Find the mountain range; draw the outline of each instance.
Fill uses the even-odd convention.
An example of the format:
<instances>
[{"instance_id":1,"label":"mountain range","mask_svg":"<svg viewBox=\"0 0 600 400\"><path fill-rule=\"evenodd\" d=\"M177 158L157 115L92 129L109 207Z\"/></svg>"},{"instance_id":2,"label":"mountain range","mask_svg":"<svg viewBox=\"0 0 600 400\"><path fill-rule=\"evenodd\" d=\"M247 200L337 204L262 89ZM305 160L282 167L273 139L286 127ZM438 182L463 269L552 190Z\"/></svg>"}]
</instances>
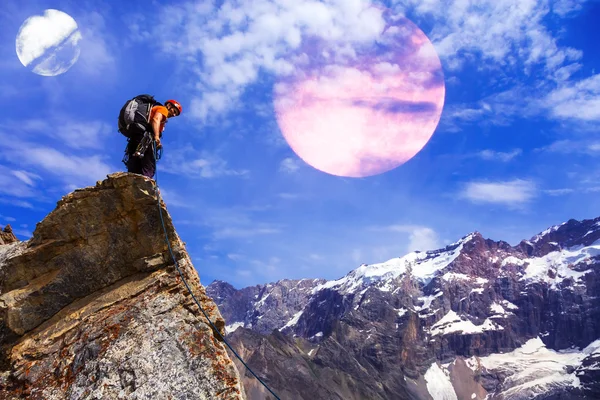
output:
<instances>
[{"instance_id":1,"label":"mountain range","mask_svg":"<svg viewBox=\"0 0 600 400\"><path fill-rule=\"evenodd\" d=\"M600 217L583 221L571 220L552 227L514 246L506 242L486 239L476 231L441 249L412 253L377 264L363 264L337 280L312 279L288 280L238 289L223 281L216 281L207 286L207 295L213 298L226 322L227 338L253 368L284 399L449 399L587 399L600 397ZM237 363L248 400L271 398Z\"/></svg>"}]
</instances>

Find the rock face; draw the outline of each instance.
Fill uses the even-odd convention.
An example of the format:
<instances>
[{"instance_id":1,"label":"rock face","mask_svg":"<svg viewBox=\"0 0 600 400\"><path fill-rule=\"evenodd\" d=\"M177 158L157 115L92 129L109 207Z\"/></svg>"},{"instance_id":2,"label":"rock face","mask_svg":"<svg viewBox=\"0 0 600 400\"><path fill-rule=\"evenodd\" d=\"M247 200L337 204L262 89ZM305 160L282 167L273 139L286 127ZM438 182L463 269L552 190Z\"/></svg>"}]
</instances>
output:
<instances>
[{"instance_id":1,"label":"rock face","mask_svg":"<svg viewBox=\"0 0 600 400\"><path fill-rule=\"evenodd\" d=\"M18 242L18 240L14 234L10 225L5 225L4 229L0 230L0 245L8 244Z\"/></svg>"},{"instance_id":2,"label":"rock face","mask_svg":"<svg viewBox=\"0 0 600 400\"><path fill-rule=\"evenodd\" d=\"M228 322L232 347L242 349L253 370L267 379L274 390L289 398L308 399L567 399L600 398L600 218L582 221L572 220L549 229L515 246L486 239L476 232L443 249L414 253L379 264L363 265L338 280L326 282L313 280L285 281L238 290L223 282L215 282L207 287ZM250 400L267 398L262 390L244 376L246 394Z\"/></svg>"},{"instance_id":3,"label":"rock face","mask_svg":"<svg viewBox=\"0 0 600 400\"><path fill-rule=\"evenodd\" d=\"M225 348L202 315L183 284L169 253L161 223L153 182L139 175L119 173L112 175L94 187L77 190L60 200L55 210L38 224L31 240L0 246L0 399L225 399L244 399L238 373ZM224 334L225 323L213 301L206 295L183 244L176 233L165 206L161 204L164 220L172 248L187 281L215 325Z\"/></svg>"}]
</instances>

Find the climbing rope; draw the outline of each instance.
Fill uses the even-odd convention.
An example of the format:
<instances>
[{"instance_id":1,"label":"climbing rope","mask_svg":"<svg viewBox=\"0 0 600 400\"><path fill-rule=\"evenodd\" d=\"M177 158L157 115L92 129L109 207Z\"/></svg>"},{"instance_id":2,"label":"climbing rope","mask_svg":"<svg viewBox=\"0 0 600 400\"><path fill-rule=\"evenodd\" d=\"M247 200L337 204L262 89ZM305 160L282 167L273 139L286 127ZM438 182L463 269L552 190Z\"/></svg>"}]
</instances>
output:
<instances>
[{"instance_id":1,"label":"climbing rope","mask_svg":"<svg viewBox=\"0 0 600 400\"><path fill-rule=\"evenodd\" d=\"M208 321L214 332L216 332L222 340L251 374L278 400L281 400L252 370L231 346L215 326L195 296L187 282L183 274L173 253L168 236L162 213L161 203L160 205L161 198L158 183L158 171L156 167L156 160L161 158L157 156L156 142L152 141L153 153L155 160L155 171L156 177L155 181L159 213L166 241L172 258L175 264L177 270L190 294L198 307Z\"/></svg>"}]
</instances>

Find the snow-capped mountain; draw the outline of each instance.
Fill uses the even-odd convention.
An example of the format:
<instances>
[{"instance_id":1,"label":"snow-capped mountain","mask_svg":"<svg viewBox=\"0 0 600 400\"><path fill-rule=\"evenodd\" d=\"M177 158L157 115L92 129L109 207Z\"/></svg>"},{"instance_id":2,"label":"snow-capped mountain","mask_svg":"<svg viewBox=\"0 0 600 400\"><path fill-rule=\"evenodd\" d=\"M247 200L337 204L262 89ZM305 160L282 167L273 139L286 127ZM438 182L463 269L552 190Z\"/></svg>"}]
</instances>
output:
<instances>
[{"instance_id":1,"label":"snow-capped mountain","mask_svg":"<svg viewBox=\"0 0 600 400\"><path fill-rule=\"evenodd\" d=\"M207 287L207 293L215 300L227 322L231 340L246 350L262 373L288 398L309 399L499 399L600 398L600 219L569 222L553 227L516 246L484 239L477 231L441 250L413 253L378 264L362 265L338 280L290 280L238 290L223 282L215 282ZM253 384L247 380L249 399L261 398Z\"/></svg>"}]
</instances>

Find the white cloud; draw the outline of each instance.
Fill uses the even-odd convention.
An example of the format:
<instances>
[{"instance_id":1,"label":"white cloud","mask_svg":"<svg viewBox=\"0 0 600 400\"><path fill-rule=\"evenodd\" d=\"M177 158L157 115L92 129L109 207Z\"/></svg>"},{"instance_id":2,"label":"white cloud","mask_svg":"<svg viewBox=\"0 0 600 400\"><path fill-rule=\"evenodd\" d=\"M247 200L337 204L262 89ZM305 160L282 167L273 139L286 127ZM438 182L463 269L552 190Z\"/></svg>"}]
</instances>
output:
<instances>
[{"instance_id":1,"label":"white cloud","mask_svg":"<svg viewBox=\"0 0 600 400\"><path fill-rule=\"evenodd\" d=\"M196 207L195 201L190 200L183 197L180 194L173 190L165 190L162 186L160 189L160 194L167 207L192 208Z\"/></svg>"},{"instance_id":2,"label":"white cloud","mask_svg":"<svg viewBox=\"0 0 600 400\"><path fill-rule=\"evenodd\" d=\"M214 238L218 240L222 239L241 238L246 238L253 237L261 235L266 235L277 234L282 231L278 228L267 226L261 227L250 227L246 228L236 227L227 227L214 231L213 234Z\"/></svg>"},{"instance_id":3,"label":"white cloud","mask_svg":"<svg viewBox=\"0 0 600 400\"><path fill-rule=\"evenodd\" d=\"M363 254L361 250L359 249L353 249L351 253L351 258L355 264L363 263L366 261L364 260L363 259Z\"/></svg>"},{"instance_id":4,"label":"white cloud","mask_svg":"<svg viewBox=\"0 0 600 400\"><path fill-rule=\"evenodd\" d=\"M550 111L553 117L563 119L571 119L585 121L600 121L600 73L587 78L572 82L565 82L549 93L542 102Z\"/></svg>"},{"instance_id":5,"label":"white cloud","mask_svg":"<svg viewBox=\"0 0 600 400\"><path fill-rule=\"evenodd\" d=\"M70 178L91 183L98 179L103 179L111 172L111 168L103 162L100 156L80 157L66 154L54 149L46 147L30 147L20 156L22 162L29 165L39 167L49 173L65 178Z\"/></svg>"},{"instance_id":6,"label":"white cloud","mask_svg":"<svg viewBox=\"0 0 600 400\"><path fill-rule=\"evenodd\" d=\"M31 138L41 135L60 140L62 144L75 149L100 149L104 147L106 139L115 129L105 122L99 121L79 121L67 116L55 116L45 120L38 119L21 121L18 124L14 123L11 124L13 130L18 129L23 132L28 133Z\"/></svg>"},{"instance_id":7,"label":"white cloud","mask_svg":"<svg viewBox=\"0 0 600 400\"><path fill-rule=\"evenodd\" d=\"M300 169L301 165L301 164L298 159L292 158L286 158L280 162L280 171L291 174L296 172Z\"/></svg>"},{"instance_id":8,"label":"white cloud","mask_svg":"<svg viewBox=\"0 0 600 400\"><path fill-rule=\"evenodd\" d=\"M582 51L560 44L563 31L554 29L547 21L572 16L587 0L558 0L548 1L526 0L483 0L475 2L460 0L399 0L393 2L397 11L404 12L418 24L433 27L428 34L445 65L447 76L469 63L480 70L501 70L486 81L493 90L503 90L473 103L447 106L441 121L441 127L450 132L461 131L460 124L476 122L488 125L507 125L516 117L544 116L549 115L557 119L573 119L581 121L598 121L600 117L600 78L595 76L578 80L572 79L573 74L581 69ZM529 85L523 84L523 72L533 83Z\"/></svg>"},{"instance_id":9,"label":"white cloud","mask_svg":"<svg viewBox=\"0 0 600 400\"><path fill-rule=\"evenodd\" d=\"M537 151L543 151L553 153L571 154L576 153L583 154L596 155L600 155L600 142L595 141L583 140L573 140L565 139L556 141L545 147L537 149Z\"/></svg>"},{"instance_id":10,"label":"white cloud","mask_svg":"<svg viewBox=\"0 0 600 400\"><path fill-rule=\"evenodd\" d=\"M581 10L582 6L587 0L554 0L552 7L552 12L562 17L566 16L576 11Z\"/></svg>"},{"instance_id":11,"label":"white cloud","mask_svg":"<svg viewBox=\"0 0 600 400\"><path fill-rule=\"evenodd\" d=\"M38 175L22 170L14 170L0 164L0 194L20 198L32 198L37 196L38 194L35 189L35 180L39 179Z\"/></svg>"},{"instance_id":12,"label":"white cloud","mask_svg":"<svg viewBox=\"0 0 600 400\"><path fill-rule=\"evenodd\" d=\"M20 170L14 170L13 169L12 174L24 183L28 185L29 186L35 186L35 184L34 180L40 180L41 178L39 175L31 173L26 171Z\"/></svg>"},{"instance_id":13,"label":"white cloud","mask_svg":"<svg viewBox=\"0 0 600 400\"><path fill-rule=\"evenodd\" d=\"M107 84L117 76L116 72L117 64L115 56L116 52L121 51L122 45L121 38L117 39L112 37L103 17L100 13L93 11L78 17L82 38L80 44L82 51L77 66L77 70L88 76L95 77L102 77L102 84Z\"/></svg>"},{"instance_id":14,"label":"white cloud","mask_svg":"<svg viewBox=\"0 0 600 400\"><path fill-rule=\"evenodd\" d=\"M552 196L559 196L573 193L574 191L574 189L568 188L563 188L561 189L552 189L544 190L544 194L545 193Z\"/></svg>"},{"instance_id":15,"label":"white cloud","mask_svg":"<svg viewBox=\"0 0 600 400\"><path fill-rule=\"evenodd\" d=\"M480 66L491 68L501 68L516 67L528 73L534 63L542 63L549 73L565 63L573 62L581 58L581 52L568 47L560 48L556 40L544 25L544 20L550 12L547 2L532 0L482 0L475 2L460 0L443 0L433 1L411 0L393 1L397 10L407 12L409 17L433 19L433 28L429 35L442 59L444 59L449 69L460 69L465 61L472 58L464 57L465 53L481 57L482 61L477 61Z\"/></svg>"},{"instance_id":16,"label":"white cloud","mask_svg":"<svg viewBox=\"0 0 600 400\"><path fill-rule=\"evenodd\" d=\"M0 203L7 204L14 207L18 207L23 208L32 209L34 208L32 204L30 202L26 201L0 197Z\"/></svg>"},{"instance_id":17,"label":"white cloud","mask_svg":"<svg viewBox=\"0 0 600 400\"><path fill-rule=\"evenodd\" d=\"M19 228L13 228L13 232L16 236L26 240L27 239L31 238L33 235L31 231L27 229Z\"/></svg>"},{"instance_id":18,"label":"white cloud","mask_svg":"<svg viewBox=\"0 0 600 400\"><path fill-rule=\"evenodd\" d=\"M515 84L513 87L487 96L477 102L449 105L442 116L441 122L441 126L447 130L452 132L461 131L460 125L467 123L472 123L476 122L478 126L492 125L497 126L506 126L510 125L514 117L525 118L538 115L544 111L544 108L539 104L539 100L536 96L540 89L536 89L528 88L520 84ZM535 97L532 93L536 93Z\"/></svg>"},{"instance_id":19,"label":"white cloud","mask_svg":"<svg viewBox=\"0 0 600 400\"><path fill-rule=\"evenodd\" d=\"M502 204L511 207L517 207L532 200L536 195L537 189L535 184L531 181L516 179L516 180L500 182L471 182L467 184L460 196L469 200L475 203L483 203Z\"/></svg>"},{"instance_id":20,"label":"white cloud","mask_svg":"<svg viewBox=\"0 0 600 400\"><path fill-rule=\"evenodd\" d=\"M159 171L163 171L169 173L179 175L183 175L189 178L197 178L208 179L226 176L245 176L250 172L247 170L237 170L229 167L227 161L220 157L216 154L212 154L205 150L199 151L195 150L191 143L184 147L171 149L169 151L169 155L162 160L158 165Z\"/></svg>"},{"instance_id":21,"label":"white cloud","mask_svg":"<svg viewBox=\"0 0 600 400\"><path fill-rule=\"evenodd\" d=\"M151 40L158 35L178 39L154 42L167 54L178 57L184 62L191 65L202 64L202 68L190 67L191 74L198 79L199 94L191 101L190 115L204 121L236 107L238 99L247 85L255 83L263 71L281 77L294 73L296 69L291 57L306 37L318 38L331 43L330 54L344 58L352 56L352 45L373 40L381 35L384 25L381 9L372 7L368 0L329 0L324 2L313 0L285 1L257 0L250 3L239 0L226 0L217 8L206 2L193 2L164 7L157 21L145 21L148 26L155 26L155 34L151 35L141 32L139 23L133 24L132 31L141 37L147 37Z\"/></svg>"},{"instance_id":22,"label":"white cloud","mask_svg":"<svg viewBox=\"0 0 600 400\"><path fill-rule=\"evenodd\" d=\"M282 199L289 200L293 200L298 199L302 197L300 194L294 193L287 193L283 192L285 193L279 193L277 196Z\"/></svg>"},{"instance_id":23,"label":"white cloud","mask_svg":"<svg viewBox=\"0 0 600 400\"><path fill-rule=\"evenodd\" d=\"M506 162L510 161L521 154L522 154L522 149L516 149L509 152L499 152L492 150L484 150L478 153L479 157L485 160Z\"/></svg>"},{"instance_id":24,"label":"white cloud","mask_svg":"<svg viewBox=\"0 0 600 400\"><path fill-rule=\"evenodd\" d=\"M44 180L49 176L62 180L67 184L80 186L92 184L105 178L113 169L99 155L83 156L69 154L51 147L7 137L0 133L0 139L4 143L0 151L0 159L4 159L15 165L19 165L19 171L28 166L28 179L37 176ZM26 185L22 180L24 174L17 180Z\"/></svg>"},{"instance_id":25,"label":"white cloud","mask_svg":"<svg viewBox=\"0 0 600 400\"><path fill-rule=\"evenodd\" d=\"M432 250L440 248L441 246L439 238L437 234L433 229L425 227L420 227L412 231L409 236L409 243L407 249L408 252L419 250L421 251Z\"/></svg>"},{"instance_id":26,"label":"white cloud","mask_svg":"<svg viewBox=\"0 0 600 400\"><path fill-rule=\"evenodd\" d=\"M406 252L412 252L417 250L422 251L433 250L442 247L437 233L433 229L424 226L414 225L395 224L393 225L374 227L368 229L372 231L387 232L395 232L408 234L408 243L406 247Z\"/></svg>"}]
</instances>

